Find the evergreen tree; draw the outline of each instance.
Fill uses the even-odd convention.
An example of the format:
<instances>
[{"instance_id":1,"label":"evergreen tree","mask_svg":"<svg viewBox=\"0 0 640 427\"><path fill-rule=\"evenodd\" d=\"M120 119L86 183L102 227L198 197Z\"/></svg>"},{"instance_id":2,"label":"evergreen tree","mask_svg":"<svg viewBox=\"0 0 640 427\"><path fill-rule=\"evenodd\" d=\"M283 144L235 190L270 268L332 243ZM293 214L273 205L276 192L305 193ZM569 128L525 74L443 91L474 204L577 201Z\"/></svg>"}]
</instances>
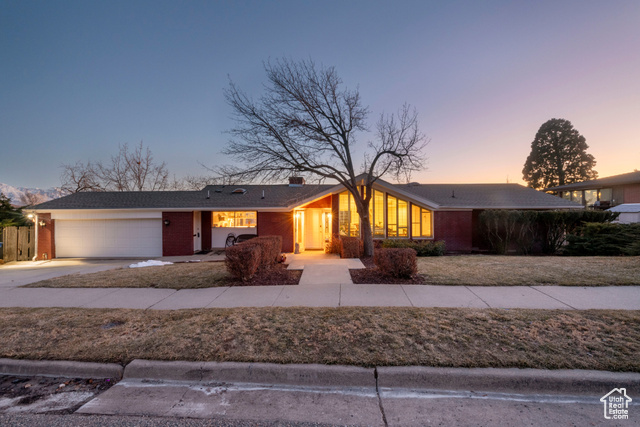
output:
<instances>
[{"instance_id":1,"label":"evergreen tree","mask_svg":"<svg viewBox=\"0 0 640 427\"><path fill-rule=\"evenodd\" d=\"M22 226L27 224L27 220L24 216L21 209L16 207L13 207L10 202L10 199L2 193L0 193L0 228L12 226Z\"/></svg>"},{"instance_id":2,"label":"evergreen tree","mask_svg":"<svg viewBox=\"0 0 640 427\"><path fill-rule=\"evenodd\" d=\"M523 170L523 179L531 187L538 190L597 178L597 173L593 168L596 163L593 155L587 153L588 146L585 139L572 125L570 121L563 119L551 119L543 124L538 131L531 145L531 151L525 163Z\"/></svg>"}]
</instances>

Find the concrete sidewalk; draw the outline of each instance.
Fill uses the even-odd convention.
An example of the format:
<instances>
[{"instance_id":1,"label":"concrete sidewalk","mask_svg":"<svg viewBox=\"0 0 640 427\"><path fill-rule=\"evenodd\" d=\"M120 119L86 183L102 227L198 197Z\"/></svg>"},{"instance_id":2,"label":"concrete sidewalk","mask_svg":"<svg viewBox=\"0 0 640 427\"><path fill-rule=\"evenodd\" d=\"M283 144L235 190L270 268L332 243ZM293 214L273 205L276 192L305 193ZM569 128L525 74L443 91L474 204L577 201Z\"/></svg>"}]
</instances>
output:
<instances>
[{"instance_id":1,"label":"concrete sidewalk","mask_svg":"<svg viewBox=\"0 0 640 427\"><path fill-rule=\"evenodd\" d=\"M611 309L640 310L640 286L577 287L549 286L472 286L392 285L364 285L352 283L348 269L365 268L359 259L342 259L322 253L288 256L289 269L304 270L298 286L222 287L183 290L140 288L18 288L15 283L39 281L38 269L30 270L23 268L26 280L16 273L14 277L5 276L12 268L3 267L0 282L5 282L5 286L0 286L0 307L56 307L148 309L169 310L195 308L266 307L308 306L313 307L368 306L492 308L567 309ZM78 265L72 264L67 269L77 269L81 272L96 271L124 266L136 261L126 260L112 260ZM174 262L201 261L219 259L210 255L163 259ZM48 271L41 274L59 274L59 271ZM64 261L56 261L57 265L64 265Z\"/></svg>"}]
</instances>

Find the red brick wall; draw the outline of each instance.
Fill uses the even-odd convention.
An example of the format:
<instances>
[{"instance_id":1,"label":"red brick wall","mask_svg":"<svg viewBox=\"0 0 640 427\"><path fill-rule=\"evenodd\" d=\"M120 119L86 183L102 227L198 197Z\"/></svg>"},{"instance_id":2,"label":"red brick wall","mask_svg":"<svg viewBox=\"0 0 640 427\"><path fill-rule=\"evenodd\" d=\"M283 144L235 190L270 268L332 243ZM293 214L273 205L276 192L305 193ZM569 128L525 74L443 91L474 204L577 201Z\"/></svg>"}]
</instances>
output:
<instances>
[{"instance_id":1,"label":"red brick wall","mask_svg":"<svg viewBox=\"0 0 640 427\"><path fill-rule=\"evenodd\" d=\"M202 250L206 251L211 249L212 241L211 229L212 225L212 213L209 211L203 211L201 214L201 226L202 246Z\"/></svg>"},{"instance_id":2,"label":"red brick wall","mask_svg":"<svg viewBox=\"0 0 640 427\"><path fill-rule=\"evenodd\" d=\"M47 224L42 228L39 224L35 224L38 229L37 254L38 260L51 259L55 258L55 220L51 220L51 213L42 213L38 215L37 222L43 221Z\"/></svg>"},{"instance_id":3,"label":"red brick wall","mask_svg":"<svg viewBox=\"0 0 640 427\"><path fill-rule=\"evenodd\" d=\"M640 184L633 184L624 186L624 195L623 197L624 203L640 203Z\"/></svg>"},{"instance_id":4,"label":"red brick wall","mask_svg":"<svg viewBox=\"0 0 640 427\"><path fill-rule=\"evenodd\" d=\"M279 235L283 237L282 250L284 252L293 252L294 247L293 224L293 212L258 212L257 217L257 232L258 236Z\"/></svg>"},{"instance_id":5,"label":"red brick wall","mask_svg":"<svg viewBox=\"0 0 640 427\"><path fill-rule=\"evenodd\" d=\"M162 223L163 233L162 237L163 241L163 256L172 256L191 255L194 253L193 234L193 212L162 212L163 225ZM164 220L169 220L170 224L167 226L164 225Z\"/></svg>"},{"instance_id":6,"label":"red brick wall","mask_svg":"<svg viewBox=\"0 0 640 427\"><path fill-rule=\"evenodd\" d=\"M456 252L470 252L472 249L472 238L473 234L472 219L472 211L436 211L434 218L434 234L435 240L444 240L446 244L446 250Z\"/></svg>"}]
</instances>

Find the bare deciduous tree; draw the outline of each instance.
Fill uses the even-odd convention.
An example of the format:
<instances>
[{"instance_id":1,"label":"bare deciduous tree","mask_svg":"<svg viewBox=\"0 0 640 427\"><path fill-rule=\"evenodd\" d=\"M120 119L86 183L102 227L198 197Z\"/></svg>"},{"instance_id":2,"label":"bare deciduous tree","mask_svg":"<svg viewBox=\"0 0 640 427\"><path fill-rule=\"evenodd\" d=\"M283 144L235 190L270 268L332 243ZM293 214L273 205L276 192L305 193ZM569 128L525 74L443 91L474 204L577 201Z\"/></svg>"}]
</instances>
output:
<instances>
[{"instance_id":1,"label":"bare deciduous tree","mask_svg":"<svg viewBox=\"0 0 640 427\"><path fill-rule=\"evenodd\" d=\"M24 191L19 200L20 205L24 207L33 206L46 201L48 197L46 197L41 194L35 193L28 191Z\"/></svg>"},{"instance_id":2,"label":"bare deciduous tree","mask_svg":"<svg viewBox=\"0 0 640 427\"><path fill-rule=\"evenodd\" d=\"M293 175L302 175L315 181L334 180L343 185L352 194L360 219L365 256L373 256L373 238L370 225L369 206L372 196L372 184L385 174L391 174L397 179L410 177L410 173L424 168L423 150L426 144L425 136L419 131L417 112L405 104L396 115L382 115L376 125L377 142L368 142L368 149L358 166L354 150L356 133L367 131L368 108L362 105L359 92L345 89L334 67L317 66L311 61L296 62L284 59L265 63L268 82L264 94L257 102L250 98L232 82L225 93L227 102L232 108L237 126L228 132L233 136L225 152L240 162L240 166L219 169L220 175L231 179L274 181ZM360 188L359 179L363 179L364 185Z\"/></svg>"},{"instance_id":3,"label":"bare deciduous tree","mask_svg":"<svg viewBox=\"0 0 640 427\"><path fill-rule=\"evenodd\" d=\"M165 190L170 187L169 174L165 161L159 164L154 161L151 151L141 143L133 149L129 149L128 144L120 145L118 154L114 156L107 162L86 163L80 162L62 165L63 172L61 178L63 190L72 193L86 191L144 191Z\"/></svg>"},{"instance_id":4,"label":"bare deciduous tree","mask_svg":"<svg viewBox=\"0 0 640 427\"><path fill-rule=\"evenodd\" d=\"M128 144L121 145L118 154L111 157L110 163L98 163L98 169L101 180L104 184L106 189L116 191L150 191L167 189L169 185L169 174L165 162L158 164L154 162L152 153L148 147L144 148L142 140L139 145L130 151Z\"/></svg>"},{"instance_id":5,"label":"bare deciduous tree","mask_svg":"<svg viewBox=\"0 0 640 427\"><path fill-rule=\"evenodd\" d=\"M63 171L61 175L61 190L66 193L73 193L91 191L103 191L104 189L96 171L96 166L90 162L84 163L79 161L74 164L63 164L61 167Z\"/></svg>"}]
</instances>

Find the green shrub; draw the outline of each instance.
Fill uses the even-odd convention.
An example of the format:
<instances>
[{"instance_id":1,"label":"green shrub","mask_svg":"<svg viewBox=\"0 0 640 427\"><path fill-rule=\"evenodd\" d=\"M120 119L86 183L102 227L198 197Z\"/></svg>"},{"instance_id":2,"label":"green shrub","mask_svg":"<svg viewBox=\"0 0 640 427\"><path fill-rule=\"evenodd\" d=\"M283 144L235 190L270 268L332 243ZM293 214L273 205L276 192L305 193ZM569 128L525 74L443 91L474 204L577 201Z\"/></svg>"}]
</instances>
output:
<instances>
[{"instance_id":1,"label":"green shrub","mask_svg":"<svg viewBox=\"0 0 640 427\"><path fill-rule=\"evenodd\" d=\"M382 248L374 251L374 262L380 271L382 275L400 278L410 278L417 273L417 254L415 250L410 248Z\"/></svg>"},{"instance_id":2,"label":"green shrub","mask_svg":"<svg viewBox=\"0 0 640 427\"><path fill-rule=\"evenodd\" d=\"M444 241L416 240L394 239L381 240L380 247L383 248L407 248L414 249L419 257L432 256L441 256L445 254L446 250L446 246Z\"/></svg>"},{"instance_id":3,"label":"green shrub","mask_svg":"<svg viewBox=\"0 0 640 427\"><path fill-rule=\"evenodd\" d=\"M566 237L578 227L587 222L608 223L617 218L618 214L606 211L581 210L559 211L529 211L507 210L485 210L480 214L479 219L482 231L490 250L499 254L503 254L515 247L520 253L529 254L537 249L544 253L551 254L557 253L566 242Z\"/></svg>"},{"instance_id":4,"label":"green shrub","mask_svg":"<svg viewBox=\"0 0 640 427\"><path fill-rule=\"evenodd\" d=\"M567 237L568 244L564 250L565 255L580 256L586 255L599 256L640 255L640 224L587 223L575 229L574 233Z\"/></svg>"}]
</instances>

